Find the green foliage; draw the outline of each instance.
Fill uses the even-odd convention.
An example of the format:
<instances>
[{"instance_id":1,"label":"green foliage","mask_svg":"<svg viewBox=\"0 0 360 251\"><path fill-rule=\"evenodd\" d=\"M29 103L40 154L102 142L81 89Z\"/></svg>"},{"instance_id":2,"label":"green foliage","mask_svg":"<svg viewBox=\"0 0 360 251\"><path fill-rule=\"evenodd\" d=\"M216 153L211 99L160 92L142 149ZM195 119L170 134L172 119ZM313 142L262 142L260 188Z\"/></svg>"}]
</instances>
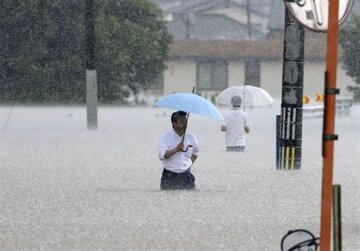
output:
<instances>
[{"instance_id":1,"label":"green foliage","mask_svg":"<svg viewBox=\"0 0 360 251\"><path fill-rule=\"evenodd\" d=\"M343 67L346 71L347 75L354 79L358 86L348 86L348 90L354 93L354 99L360 100L360 40L360 15L354 15L352 19L341 29L340 34L340 41L343 51Z\"/></svg>"},{"instance_id":2,"label":"green foliage","mask_svg":"<svg viewBox=\"0 0 360 251\"><path fill-rule=\"evenodd\" d=\"M73 0L13 0L11 1L0 1L0 18L2 22L0 29L0 102L12 102L15 98L18 102L47 103L85 103L85 1ZM95 23L96 41L96 66L98 78L98 98L101 103L122 103L126 94L124 86L128 86L136 93L139 88L148 88L155 84L165 67L164 62L167 58L168 47L171 38L162 19L160 10L145 0L95 0L96 6L96 19Z\"/></svg>"},{"instance_id":3,"label":"green foliage","mask_svg":"<svg viewBox=\"0 0 360 251\"><path fill-rule=\"evenodd\" d=\"M2 66L0 70L0 97L2 102L8 102L15 99L20 102L35 102L39 103L48 102L84 102L84 69L82 60L83 56L83 42L81 36L84 32L83 24L82 9L73 1L33 1L4 1L0 10L0 17L2 21L0 33L0 45Z\"/></svg>"},{"instance_id":4,"label":"green foliage","mask_svg":"<svg viewBox=\"0 0 360 251\"><path fill-rule=\"evenodd\" d=\"M115 97L111 89L121 92L117 83L121 83L126 86L130 87L134 93L137 93L140 87L145 89L155 84L165 67L164 62L167 58L168 45L171 41L171 37L167 31L165 23L160 21L162 14L155 6L144 0L121 0L115 1L99 0L99 4L100 8L97 21L96 29L98 32L98 48L102 53L98 57L99 67L104 70L99 73L99 78L103 80L109 86L103 85L98 92L109 100L113 101ZM110 86L114 88L108 88Z\"/></svg>"}]
</instances>

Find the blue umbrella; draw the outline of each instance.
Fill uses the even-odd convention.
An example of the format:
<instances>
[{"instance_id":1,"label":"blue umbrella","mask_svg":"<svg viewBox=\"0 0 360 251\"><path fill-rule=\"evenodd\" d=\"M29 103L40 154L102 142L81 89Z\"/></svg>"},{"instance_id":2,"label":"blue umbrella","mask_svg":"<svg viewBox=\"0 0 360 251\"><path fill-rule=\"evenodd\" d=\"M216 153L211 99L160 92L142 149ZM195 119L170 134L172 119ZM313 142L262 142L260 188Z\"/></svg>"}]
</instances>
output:
<instances>
[{"instance_id":1,"label":"blue umbrella","mask_svg":"<svg viewBox=\"0 0 360 251\"><path fill-rule=\"evenodd\" d=\"M154 105L157 107L164 107L176 110L181 110L190 113L194 113L199 115L206 116L211 118L223 120L224 118L216 107L208 100L196 94L192 93L176 93L164 97L156 102Z\"/></svg>"}]
</instances>

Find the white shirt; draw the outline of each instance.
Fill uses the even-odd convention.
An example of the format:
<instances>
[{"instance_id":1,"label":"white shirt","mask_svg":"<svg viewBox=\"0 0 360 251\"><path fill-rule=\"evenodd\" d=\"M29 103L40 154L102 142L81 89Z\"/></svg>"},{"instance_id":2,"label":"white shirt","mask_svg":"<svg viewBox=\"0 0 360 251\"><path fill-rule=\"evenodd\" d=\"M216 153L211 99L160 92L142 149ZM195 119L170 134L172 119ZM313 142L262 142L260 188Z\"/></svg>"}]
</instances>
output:
<instances>
[{"instance_id":1,"label":"white shirt","mask_svg":"<svg viewBox=\"0 0 360 251\"><path fill-rule=\"evenodd\" d=\"M163 135L160 142L159 153L159 158L162 162L164 168L172 172L181 173L185 171L192 165L191 156L194 155L199 156L199 149L197 140L194 134L189 132L185 132L184 145L184 149L188 148L187 152L178 152L171 157L167 159L164 158L165 152L176 147L182 140L182 136L180 136L173 130L168 132ZM193 147L187 147L190 145Z\"/></svg>"},{"instance_id":2,"label":"white shirt","mask_svg":"<svg viewBox=\"0 0 360 251\"><path fill-rule=\"evenodd\" d=\"M238 107L234 108L224 116L226 129L226 138L225 136L226 142L226 146L245 146L246 144L246 140L244 127L249 127L250 125L249 121L248 114L242 111Z\"/></svg>"}]
</instances>

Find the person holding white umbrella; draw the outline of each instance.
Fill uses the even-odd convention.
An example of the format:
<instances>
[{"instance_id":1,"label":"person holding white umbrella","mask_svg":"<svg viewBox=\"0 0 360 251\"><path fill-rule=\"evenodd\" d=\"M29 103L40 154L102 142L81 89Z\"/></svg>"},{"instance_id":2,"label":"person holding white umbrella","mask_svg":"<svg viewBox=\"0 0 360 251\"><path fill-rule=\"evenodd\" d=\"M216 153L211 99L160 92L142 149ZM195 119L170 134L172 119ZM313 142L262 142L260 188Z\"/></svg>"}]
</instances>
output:
<instances>
[{"instance_id":1,"label":"person holding white umbrella","mask_svg":"<svg viewBox=\"0 0 360 251\"><path fill-rule=\"evenodd\" d=\"M244 152L246 144L246 134L250 132L250 124L249 120L248 115L245 111L241 111L240 108L242 101L241 96L234 95L231 99L232 108L230 112L224 116L224 123L221 127L221 131L225 132L226 149L229 153L230 151L234 152Z\"/></svg>"}]
</instances>

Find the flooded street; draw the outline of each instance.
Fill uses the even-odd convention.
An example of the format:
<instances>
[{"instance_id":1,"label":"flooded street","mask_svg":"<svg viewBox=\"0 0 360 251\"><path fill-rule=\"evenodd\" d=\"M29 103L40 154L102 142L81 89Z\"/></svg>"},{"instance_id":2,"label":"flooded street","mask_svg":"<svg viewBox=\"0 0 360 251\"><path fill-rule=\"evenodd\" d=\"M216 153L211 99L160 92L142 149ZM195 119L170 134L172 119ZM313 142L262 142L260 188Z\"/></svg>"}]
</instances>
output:
<instances>
[{"instance_id":1,"label":"flooded street","mask_svg":"<svg viewBox=\"0 0 360 251\"><path fill-rule=\"evenodd\" d=\"M322 118L307 118L303 120L303 155L301 170L292 171L276 170L275 161L275 115L280 113L280 102L276 101L272 107L252 109L247 110L251 121L251 132L247 138L247 149L245 153L225 153L224 135L220 130L221 121L190 114L188 130L197 134L200 147L200 156L192 168L197 186L196 191L160 191L159 186L162 167L157 155L159 141L162 134L171 128L170 117L172 111L164 108L142 107L99 107L99 130L93 131L86 130L86 107L16 107L0 106L0 250L260 250L280 250L281 239L289 230L306 229L318 237L320 230L320 212L322 169L321 145ZM336 117L335 133L339 135L339 140L335 142L334 173L334 184L342 184L342 231L344 251L360 250L360 155L360 105L353 105L350 116Z\"/></svg>"}]
</instances>

